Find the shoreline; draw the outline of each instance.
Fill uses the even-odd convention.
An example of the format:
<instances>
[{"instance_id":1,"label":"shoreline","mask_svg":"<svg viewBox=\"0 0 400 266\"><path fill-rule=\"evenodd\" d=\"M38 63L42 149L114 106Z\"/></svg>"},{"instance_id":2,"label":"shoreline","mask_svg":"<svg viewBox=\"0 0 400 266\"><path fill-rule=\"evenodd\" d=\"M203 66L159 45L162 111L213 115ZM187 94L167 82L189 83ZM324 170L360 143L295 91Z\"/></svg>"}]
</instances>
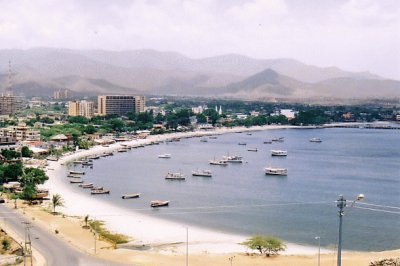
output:
<instances>
[{"instance_id":1,"label":"shoreline","mask_svg":"<svg viewBox=\"0 0 400 266\"><path fill-rule=\"evenodd\" d=\"M114 232L121 233L134 238L133 245L139 246L143 245L151 250L164 254L184 254L186 250L186 230L188 226L189 238L189 249L191 253L219 254L232 253L245 253L249 249L237 243L245 241L249 236L221 232L217 230L182 224L164 219L151 217L113 204L101 201L82 193L78 193L72 190L63 182L62 165L82 157L106 152L115 151L124 145L131 146L145 145L155 141L162 141L179 138L185 138L215 135L238 132L279 129L298 128L304 129L308 127L282 126L259 126L248 128L242 127L217 129L217 130L165 134L161 135L151 135L146 139L142 139L116 143L108 147L96 146L88 150L83 150L62 156L57 162L50 162L45 172L49 175L49 179L45 184L52 194L60 193L65 201L65 207L59 210L69 215L84 216L88 214L90 218L104 221L106 228ZM287 255L312 255L318 252L317 247L284 242L288 249L280 254ZM320 253L327 254L333 254L334 250L322 248Z\"/></svg>"}]
</instances>

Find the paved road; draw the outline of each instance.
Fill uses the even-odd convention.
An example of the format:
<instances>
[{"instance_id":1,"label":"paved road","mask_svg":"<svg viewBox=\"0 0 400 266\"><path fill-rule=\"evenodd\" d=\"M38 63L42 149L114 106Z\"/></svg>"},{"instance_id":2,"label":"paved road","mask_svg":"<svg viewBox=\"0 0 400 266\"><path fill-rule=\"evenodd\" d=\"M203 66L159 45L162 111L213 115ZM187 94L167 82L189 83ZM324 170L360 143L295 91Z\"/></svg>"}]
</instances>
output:
<instances>
[{"instance_id":1,"label":"paved road","mask_svg":"<svg viewBox=\"0 0 400 266\"><path fill-rule=\"evenodd\" d=\"M77 265L94 266L123 265L121 264L117 264L92 257L79 251L54 235L38 226L34 226L30 228L32 247L39 251L45 258L48 266L73 266ZM30 222L27 218L11 209L3 205L0 205L0 217L5 217L6 228L10 228L17 233L23 240L25 233L25 225L21 222Z\"/></svg>"}]
</instances>

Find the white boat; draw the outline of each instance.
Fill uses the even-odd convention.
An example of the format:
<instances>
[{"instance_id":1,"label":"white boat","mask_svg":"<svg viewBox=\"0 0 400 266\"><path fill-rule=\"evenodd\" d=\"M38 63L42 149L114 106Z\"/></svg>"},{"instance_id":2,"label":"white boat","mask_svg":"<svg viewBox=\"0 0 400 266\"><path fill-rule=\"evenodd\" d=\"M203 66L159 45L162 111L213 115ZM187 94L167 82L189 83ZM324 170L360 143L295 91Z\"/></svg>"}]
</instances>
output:
<instances>
[{"instance_id":1,"label":"white boat","mask_svg":"<svg viewBox=\"0 0 400 266\"><path fill-rule=\"evenodd\" d=\"M313 139L312 137L309 141L311 142L320 143L323 141L319 138L315 137Z\"/></svg>"},{"instance_id":2,"label":"white boat","mask_svg":"<svg viewBox=\"0 0 400 266\"><path fill-rule=\"evenodd\" d=\"M85 181L81 180L70 180L71 185L72 184L77 184L82 183Z\"/></svg>"},{"instance_id":3,"label":"white boat","mask_svg":"<svg viewBox=\"0 0 400 266\"><path fill-rule=\"evenodd\" d=\"M83 183L79 185L79 187L86 188L91 188L89 189L93 188L94 184L93 186L93 183Z\"/></svg>"},{"instance_id":4,"label":"white boat","mask_svg":"<svg viewBox=\"0 0 400 266\"><path fill-rule=\"evenodd\" d=\"M151 207L160 207L167 206L169 205L169 201L165 201L155 200L156 201L151 201L150 204Z\"/></svg>"},{"instance_id":5,"label":"white boat","mask_svg":"<svg viewBox=\"0 0 400 266\"><path fill-rule=\"evenodd\" d=\"M192 176L210 177L212 177L212 172L209 170L195 170L197 171L192 171Z\"/></svg>"},{"instance_id":6,"label":"white boat","mask_svg":"<svg viewBox=\"0 0 400 266\"><path fill-rule=\"evenodd\" d=\"M229 163L243 163L242 157L240 156L232 155L234 156L225 156L224 155L223 160Z\"/></svg>"},{"instance_id":7,"label":"white boat","mask_svg":"<svg viewBox=\"0 0 400 266\"><path fill-rule=\"evenodd\" d=\"M183 174L178 172L174 173L168 172L165 177L166 180L185 180L185 178Z\"/></svg>"},{"instance_id":8,"label":"white boat","mask_svg":"<svg viewBox=\"0 0 400 266\"><path fill-rule=\"evenodd\" d=\"M171 158L171 154L161 154L163 155L158 155L158 158Z\"/></svg>"},{"instance_id":9,"label":"white boat","mask_svg":"<svg viewBox=\"0 0 400 266\"><path fill-rule=\"evenodd\" d=\"M248 151L256 152L259 150L256 148L249 148Z\"/></svg>"},{"instance_id":10,"label":"white boat","mask_svg":"<svg viewBox=\"0 0 400 266\"><path fill-rule=\"evenodd\" d=\"M103 188L101 189L95 190L91 190L91 194L95 195L96 194L110 194L110 190L108 190Z\"/></svg>"},{"instance_id":11,"label":"white boat","mask_svg":"<svg viewBox=\"0 0 400 266\"><path fill-rule=\"evenodd\" d=\"M271 155L274 156L287 156L287 151L283 150L271 150Z\"/></svg>"},{"instance_id":12,"label":"white boat","mask_svg":"<svg viewBox=\"0 0 400 266\"><path fill-rule=\"evenodd\" d=\"M287 168L278 168L268 167L264 169L266 175L275 175L286 176L287 174Z\"/></svg>"},{"instance_id":13,"label":"white boat","mask_svg":"<svg viewBox=\"0 0 400 266\"><path fill-rule=\"evenodd\" d=\"M210 165L217 165L226 166L229 164L224 160L219 160L213 159L215 160L211 160L209 161Z\"/></svg>"},{"instance_id":14,"label":"white boat","mask_svg":"<svg viewBox=\"0 0 400 266\"><path fill-rule=\"evenodd\" d=\"M273 138L272 141L279 142L283 142L284 141L284 137L275 137L277 138Z\"/></svg>"},{"instance_id":15,"label":"white boat","mask_svg":"<svg viewBox=\"0 0 400 266\"><path fill-rule=\"evenodd\" d=\"M141 194L139 193L135 193L137 194L127 194L122 196L122 199L128 199L135 198L139 198Z\"/></svg>"}]
</instances>

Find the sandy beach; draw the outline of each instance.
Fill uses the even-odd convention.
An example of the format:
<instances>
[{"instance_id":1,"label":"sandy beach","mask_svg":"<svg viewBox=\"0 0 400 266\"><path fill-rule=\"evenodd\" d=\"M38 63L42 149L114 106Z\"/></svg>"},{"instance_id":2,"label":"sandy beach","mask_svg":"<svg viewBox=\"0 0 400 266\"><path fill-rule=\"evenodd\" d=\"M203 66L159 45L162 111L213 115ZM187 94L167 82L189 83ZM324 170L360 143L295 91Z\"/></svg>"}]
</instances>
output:
<instances>
[{"instance_id":1,"label":"sandy beach","mask_svg":"<svg viewBox=\"0 0 400 266\"><path fill-rule=\"evenodd\" d=\"M264 265L268 259L268 265L314 265L318 248L316 247L286 243L287 249L282 256L271 258L244 255L250 251L239 243L243 241L250 236L229 234L222 232L164 220L151 217L104 202L83 193L77 193L61 180L65 178L63 165L82 157L116 150L122 147L120 142L107 147L99 146L65 155L56 162L50 162L46 169L49 179L43 186L50 189L51 194L61 194L65 202L65 206L57 210L69 216L82 216L89 215L91 219L102 220L109 230L127 235L131 238L130 246L140 246L146 251L141 251L122 248L115 250L106 249L110 244L102 243L103 249L98 256L117 261L134 262L140 265L176 265L180 261L184 264L186 251L186 239L188 235L188 248L190 253L191 265L215 265L228 264L228 258L234 256L237 265ZM79 241L79 248L90 254L92 250L93 236L80 227L82 219L63 219L35 209L30 209L31 215L37 217L38 222L43 220L43 226L50 227L49 230L63 227L61 235L75 243ZM285 126L264 126L262 127L223 129L211 131L180 133L150 136L146 139L135 140L122 143L129 146L144 145L156 141L163 141L173 138L199 137L207 135L222 134L232 132L289 128ZM344 260L348 260L350 265L360 265L361 260L367 263L373 259L389 256L395 257L398 251L391 251L384 253L375 252L363 253L345 253ZM321 265L332 265L335 258L335 251L327 249L321 249L322 257Z\"/></svg>"}]
</instances>

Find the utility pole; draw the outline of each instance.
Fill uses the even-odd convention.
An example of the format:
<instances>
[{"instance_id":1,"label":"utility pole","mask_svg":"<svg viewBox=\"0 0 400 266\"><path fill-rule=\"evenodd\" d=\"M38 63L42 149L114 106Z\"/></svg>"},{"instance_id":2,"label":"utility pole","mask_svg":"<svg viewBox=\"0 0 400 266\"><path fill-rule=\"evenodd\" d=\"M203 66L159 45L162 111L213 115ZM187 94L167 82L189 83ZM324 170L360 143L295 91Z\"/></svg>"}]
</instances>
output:
<instances>
[{"instance_id":1,"label":"utility pole","mask_svg":"<svg viewBox=\"0 0 400 266\"><path fill-rule=\"evenodd\" d=\"M342 218L344 214L344 207L346 207L346 199L344 199L343 195L339 195L339 197L337 201L337 206L339 209L338 216L339 214L339 230L338 243L337 262L337 266L341 266L341 258L342 240Z\"/></svg>"},{"instance_id":2,"label":"utility pole","mask_svg":"<svg viewBox=\"0 0 400 266\"><path fill-rule=\"evenodd\" d=\"M30 234L30 228L32 227L30 224L30 222L22 222L25 226L25 241L23 254L24 258L24 266L25 266L29 265L28 263L27 265L27 258L29 258L30 263L30 266L34 265L33 264L32 252L32 248Z\"/></svg>"},{"instance_id":3,"label":"utility pole","mask_svg":"<svg viewBox=\"0 0 400 266\"><path fill-rule=\"evenodd\" d=\"M188 266L188 248L189 250L188 245L188 226L186 226L186 266Z\"/></svg>"}]
</instances>

